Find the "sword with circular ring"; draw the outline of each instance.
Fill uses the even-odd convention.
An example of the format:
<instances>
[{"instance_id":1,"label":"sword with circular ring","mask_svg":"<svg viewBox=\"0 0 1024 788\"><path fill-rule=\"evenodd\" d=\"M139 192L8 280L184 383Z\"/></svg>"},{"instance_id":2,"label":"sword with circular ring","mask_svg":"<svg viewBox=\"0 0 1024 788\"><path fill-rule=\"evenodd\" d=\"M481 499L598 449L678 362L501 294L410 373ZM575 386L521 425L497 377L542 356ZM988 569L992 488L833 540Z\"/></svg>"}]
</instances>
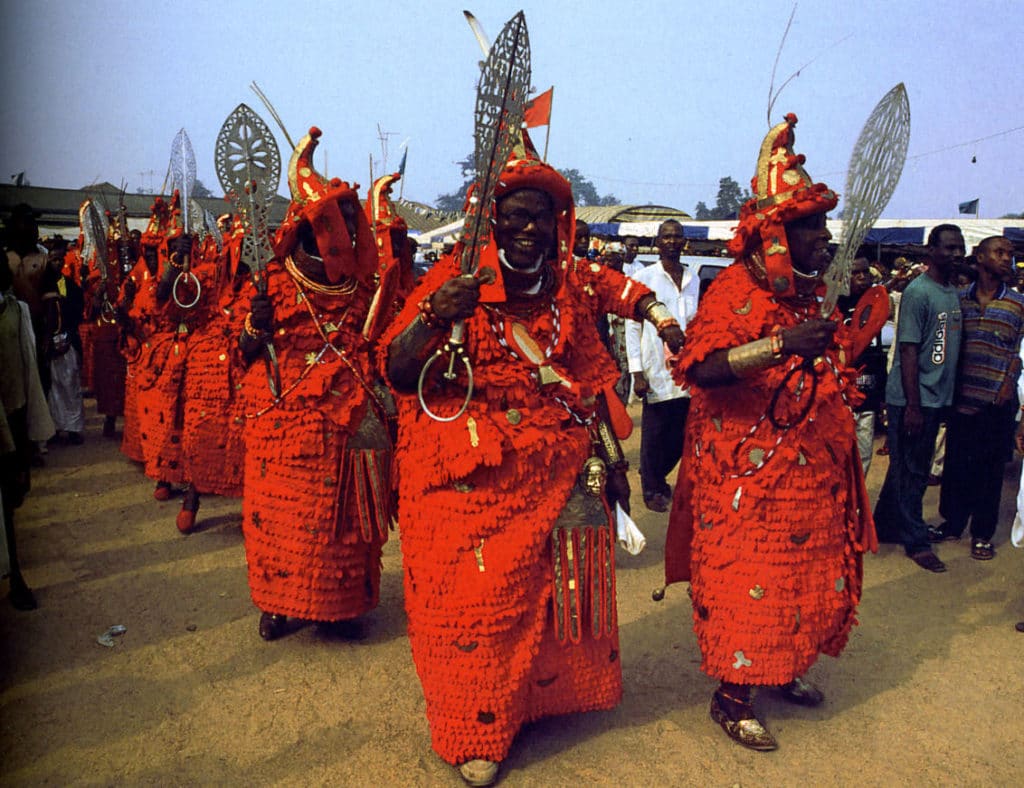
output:
<instances>
[{"instance_id":1,"label":"sword with circular ring","mask_svg":"<svg viewBox=\"0 0 1024 788\"><path fill-rule=\"evenodd\" d=\"M170 165L172 173L172 187L178 189L181 197L181 212L184 235L189 238L190 195L194 192L196 177L196 164L194 151L186 131L182 127L172 142ZM190 268L190 253L184 252L180 261L181 269L174 281L172 288L172 297L177 306L184 309L194 308L200 300L202 287L199 280ZM194 284L195 294L191 301L183 301L179 295L179 287L190 282Z\"/></svg>"},{"instance_id":2,"label":"sword with circular ring","mask_svg":"<svg viewBox=\"0 0 1024 788\"><path fill-rule=\"evenodd\" d=\"M471 188L463 230L463 248L460 263L462 275L493 281L494 271L478 270L478 256L490 241L489 221L499 176L507 161L521 127L530 81L530 55L528 34L524 15L521 11L506 23L487 54L478 83L475 111L475 147L474 160L476 180ZM472 368L465 346L465 320L454 323L448 339L426 362L420 373L417 389L419 404L429 417L442 422L454 421L464 413L472 399L474 381ZM454 382L458 375L456 366L461 364L467 374L467 390L460 408L453 416L441 416L430 409L424 398L424 386L429 370L446 355L448 356L447 368L441 375L447 382Z\"/></svg>"}]
</instances>

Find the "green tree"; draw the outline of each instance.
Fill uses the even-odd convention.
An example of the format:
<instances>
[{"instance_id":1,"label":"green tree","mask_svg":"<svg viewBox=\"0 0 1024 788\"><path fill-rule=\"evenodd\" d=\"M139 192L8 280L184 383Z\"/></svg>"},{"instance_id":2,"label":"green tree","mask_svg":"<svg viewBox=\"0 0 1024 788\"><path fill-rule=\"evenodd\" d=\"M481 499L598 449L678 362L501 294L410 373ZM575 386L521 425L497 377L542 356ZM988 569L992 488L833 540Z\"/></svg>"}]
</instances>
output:
<instances>
[{"instance_id":1,"label":"green tree","mask_svg":"<svg viewBox=\"0 0 1024 788\"><path fill-rule=\"evenodd\" d=\"M714 208L709 209L704 201L699 202L695 208L695 219L700 220L720 220L736 218L741 207L751 196L747 190L741 188L733 178L726 176L719 180L719 189Z\"/></svg>"},{"instance_id":2,"label":"green tree","mask_svg":"<svg viewBox=\"0 0 1024 788\"><path fill-rule=\"evenodd\" d=\"M736 217L742 204L751 197L749 192L741 188L733 178L727 176L720 179L718 193L714 210L717 219L724 219Z\"/></svg>"},{"instance_id":3,"label":"green tree","mask_svg":"<svg viewBox=\"0 0 1024 788\"><path fill-rule=\"evenodd\" d=\"M199 198L211 198L215 196L205 184L201 180L197 178L194 183L193 188L192 197Z\"/></svg>"},{"instance_id":4,"label":"green tree","mask_svg":"<svg viewBox=\"0 0 1024 788\"><path fill-rule=\"evenodd\" d=\"M612 194L602 196L598 193L594 184L576 169L560 169L559 172L570 182L575 200L577 206L601 206L618 204L617 198Z\"/></svg>"},{"instance_id":5,"label":"green tree","mask_svg":"<svg viewBox=\"0 0 1024 788\"><path fill-rule=\"evenodd\" d=\"M459 189L453 192L439 195L436 200L436 207L442 211L455 212L462 211L465 204L466 195L469 188L476 176L475 166L472 152L462 160L457 163L462 173L463 183Z\"/></svg>"}]
</instances>

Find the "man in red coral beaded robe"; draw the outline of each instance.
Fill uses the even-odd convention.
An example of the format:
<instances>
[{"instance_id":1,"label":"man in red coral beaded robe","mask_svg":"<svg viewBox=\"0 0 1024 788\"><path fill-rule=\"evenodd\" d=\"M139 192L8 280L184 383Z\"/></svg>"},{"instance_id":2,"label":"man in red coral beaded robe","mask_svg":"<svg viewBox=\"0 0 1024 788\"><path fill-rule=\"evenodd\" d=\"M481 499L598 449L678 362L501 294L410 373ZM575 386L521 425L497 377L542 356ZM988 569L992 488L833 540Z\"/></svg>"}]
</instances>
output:
<instances>
[{"instance_id":1,"label":"man in red coral beaded robe","mask_svg":"<svg viewBox=\"0 0 1024 788\"><path fill-rule=\"evenodd\" d=\"M169 499L173 486L186 482L182 449L185 362L187 358L189 337L208 319L212 272L198 251L197 238L184 232L180 194L175 189L170 207L171 220L166 238L167 257L155 286L142 288L136 292L132 309L151 316L152 331L143 343L141 355L134 372L137 389L140 434L146 475L156 482L154 497L161 501Z\"/></svg>"},{"instance_id":2,"label":"man in red coral beaded robe","mask_svg":"<svg viewBox=\"0 0 1024 788\"><path fill-rule=\"evenodd\" d=\"M356 638L362 626L355 620L378 605L382 550L391 520L391 446L371 355L373 335L365 336L378 261L372 233L353 186L336 178L327 180L313 169L312 156L321 133L315 126L298 144L289 162L288 177L292 200L274 246L277 256L264 273L268 292L253 297L238 342L248 368L242 384L246 404L243 527L251 597L261 611L259 634L268 641L280 637L288 630L288 617L319 622L334 633Z\"/></svg>"},{"instance_id":3,"label":"man in red coral beaded robe","mask_svg":"<svg viewBox=\"0 0 1024 788\"><path fill-rule=\"evenodd\" d=\"M124 423L121 451L130 461L145 463L142 439L141 401L139 394L139 383L146 368L143 353L156 329L157 319L155 294L158 281L161 256L166 257L166 238L170 216L169 207L160 196L152 204L150 219L146 230L139 239L141 256L128 276L123 281L116 311L124 335L122 349L126 359ZM169 498L169 491L163 486L161 496Z\"/></svg>"},{"instance_id":4,"label":"man in red coral beaded robe","mask_svg":"<svg viewBox=\"0 0 1024 788\"><path fill-rule=\"evenodd\" d=\"M218 218L218 225L224 236L221 249L211 234L202 243L203 268L210 272L209 290L205 298L206 316L189 339L185 364L182 443L182 457L186 487L176 525L183 534L194 528L200 503L200 494L207 493L241 498L244 461L244 404L239 394L241 373L231 351L236 343L249 298L248 269L240 260L244 229L239 221L232 223L230 214Z\"/></svg>"},{"instance_id":5,"label":"man in red coral beaded robe","mask_svg":"<svg viewBox=\"0 0 1024 788\"><path fill-rule=\"evenodd\" d=\"M410 645L423 688L434 749L473 785L490 784L521 725L543 716L612 708L622 695L614 594L614 533L608 505L629 504L625 464L609 426L604 394L620 375L596 331L597 318L609 312L659 322L663 339L678 350L683 333L646 288L595 262L573 259L574 210L569 182L539 159L527 140L519 144L499 178L492 218L492 238L479 257L479 277L458 275L462 243L425 276L382 341L386 370L399 399L399 507ZM444 379L448 355L437 355L416 395L422 368L458 320L465 320L466 352L475 385L465 411L450 420L464 400L468 378L460 360L454 385ZM503 286L489 282L497 274Z\"/></svg>"},{"instance_id":6,"label":"man in red coral beaded robe","mask_svg":"<svg viewBox=\"0 0 1024 788\"><path fill-rule=\"evenodd\" d=\"M117 417L124 414L125 398L126 361L120 350L121 329L117 323L115 310L123 282L138 259L140 251L133 246L130 237L122 237L114 221L109 227L106 249L110 259L103 259L99 249L91 260L86 260L88 271L83 287L85 294L86 321L89 325L89 378L96 400L97 412L104 415L104 437L114 437Z\"/></svg>"},{"instance_id":7,"label":"man in red coral beaded robe","mask_svg":"<svg viewBox=\"0 0 1024 788\"><path fill-rule=\"evenodd\" d=\"M807 706L822 703L822 692L801 678L822 652L836 657L845 645L861 595L861 554L876 543L858 457L852 406L856 404L855 372L846 366L851 344L837 312L827 319L820 318L821 277L832 262L825 213L836 205L837 196L823 184L813 184L791 148L796 117L791 114L764 139L753 184L754 197L742 208L738 230L729 247L738 260L714 280L688 329L688 343L677 364L677 379L693 386L683 463L666 546L666 580L690 579L695 629L702 654L702 670L722 682L712 701L711 714L733 740L757 750L773 750L778 744L752 711L751 686L781 686L784 698Z\"/></svg>"}]
</instances>

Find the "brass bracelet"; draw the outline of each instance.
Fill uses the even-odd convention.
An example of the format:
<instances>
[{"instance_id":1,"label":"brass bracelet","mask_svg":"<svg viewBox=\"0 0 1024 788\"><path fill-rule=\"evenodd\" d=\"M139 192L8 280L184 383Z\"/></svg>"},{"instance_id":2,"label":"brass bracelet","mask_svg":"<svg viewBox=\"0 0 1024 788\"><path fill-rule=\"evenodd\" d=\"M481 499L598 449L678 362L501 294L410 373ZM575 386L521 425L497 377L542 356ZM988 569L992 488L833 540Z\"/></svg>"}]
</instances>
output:
<instances>
[{"instance_id":1,"label":"brass bracelet","mask_svg":"<svg viewBox=\"0 0 1024 788\"><path fill-rule=\"evenodd\" d=\"M746 377L767 368L777 365L782 359L773 352L773 343L771 338L766 337L728 350L726 360L732 374L738 378Z\"/></svg>"},{"instance_id":2,"label":"brass bracelet","mask_svg":"<svg viewBox=\"0 0 1024 788\"><path fill-rule=\"evenodd\" d=\"M671 326L680 327L679 321L672 317L659 319L655 324L656 333L660 335L663 329Z\"/></svg>"},{"instance_id":3,"label":"brass bracelet","mask_svg":"<svg viewBox=\"0 0 1024 788\"><path fill-rule=\"evenodd\" d=\"M664 321L674 319L674 317L665 304L656 300L649 304L644 311L648 321L657 326Z\"/></svg>"}]
</instances>

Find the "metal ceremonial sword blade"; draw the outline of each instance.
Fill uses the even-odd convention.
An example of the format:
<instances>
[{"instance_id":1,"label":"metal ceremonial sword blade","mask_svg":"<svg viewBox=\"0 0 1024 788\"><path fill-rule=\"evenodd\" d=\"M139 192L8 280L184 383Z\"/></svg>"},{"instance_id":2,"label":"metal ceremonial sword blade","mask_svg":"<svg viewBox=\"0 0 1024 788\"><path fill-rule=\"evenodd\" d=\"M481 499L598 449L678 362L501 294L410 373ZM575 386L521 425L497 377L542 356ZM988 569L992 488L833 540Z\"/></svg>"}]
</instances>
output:
<instances>
[{"instance_id":1,"label":"metal ceremonial sword blade","mask_svg":"<svg viewBox=\"0 0 1024 788\"><path fill-rule=\"evenodd\" d=\"M825 275L826 295L821 308L822 317L828 317L835 308L839 295L848 293L852 262L862 242L887 205L899 181L905 161L910 137L910 108L905 86L900 82L882 98L870 114L861 131L852 153L847 176L843 219L844 223L843 237L832 263Z\"/></svg>"},{"instance_id":2,"label":"metal ceremonial sword blade","mask_svg":"<svg viewBox=\"0 0 1024 788\"><path fill-rule=\"evenodd\" d=\"M196 162L193 148L186 131L182 127L175 137L172 143L170 162L172 174L172 188L177 188L180 193L184 226L184 233L189 234L189 198L193 191L196 178Z\"/></svg>"},{"instance_id":3,"label":"metal ceremonial sword blade","mask_svg":"<svg viewBox=\"0 0 1024 788\"><path fill-rule=\"evenodd\" d=\"M271 194L276 192L281 173L281 158L275 138L263 119L244 103L240 103L227 117L218 134L215 149L215 164L219 181L226 194L230 196L241 218L244 230L240 256L250 270L252 282L261 295L267 292L266 266L273 256L268 219ZM280 370L275 347L271 341L264 346L263 355L269 389L276 400L281 394L282 388Z\"/></svg>"},{"instance_id":4,"label":"metal ceremonial sword blade","mask_svg":"<svg viewBox=\"0 0 1024 788\"><path fill-rule=\"evenodd\" d=\"M208 227L204 215L204 209L195 198L191 198L188 205L189 223L200 240L204 239L209 233Z\"/></svg>"},{"instance_id":5,"label":"metal ceremonial sword blade","mask_svg":"<svg viewBox=\"0 0 1024 788\"><path fill-rule=\"evenodd\" d=\"M520 131L530 82L530 55L528 33L523 12L519 12L504 27L491 47L480 76L475 107L475 146L474 161L477 177L464 224L465 245L461 262L462 273L474 273L478 255L489 234L489 222L494 193L498 180Z\"/></svg>"},{"instance_id":6,"label":"metal ceremonial sword blade","mask_svg":"<svg viewBox=\"0 0 1024 788\"><path fill-rule=\"evenodd\" d=\"M268 218L270 198L275 192L281 176L281 157L273 133L261 117L245 104L241 102L226 119L218 134L215 150L215 164L219 181L226 194L231 197L242 219L245 230L242 247L242 257L257 279L273 255L269 234Z\"/></svg>"},{"instance_id":7,"label":"metal ceremonial sword blade","mask_svg":"<svg viewBox=\"0 0 1024 788\"><path fill-rule=\"evenodd\" d=\"M463 249L459 267L464 276L476 274L479 254L490 237L490 220L495 189L516 140L520 137L525 105L530 82L530 59L529 42L524 13L520 11L506 24L489 50L479 80L475 107L474 164L476 175L463 228ZM429 417L437 421L452 422L466 411L473 394L473 370L464 346L465 320L454 323L447 343L428 359L421 370L417 391L420 406ZM456 365L461 363L467 378L466 392L462 404L454 415L442 416L432 411L424 398L424 383L430 369L445 352L449 354L447 368L441 376L450 383L456 380Z\"/></svg>"},{"instance_id":8,"label":"metal ceremonial sword blade","mask_svg":"<svg viewBox=\"0 0 1024 788\"><path fill-rule=\"evenodd\" d=\"M80 223L83 235L83 243L82 258L87 263L91 256L104 284L107 278L107 226L101 213L92 199L87 199L80 208Z\"/></svg>"}]
</instances>

